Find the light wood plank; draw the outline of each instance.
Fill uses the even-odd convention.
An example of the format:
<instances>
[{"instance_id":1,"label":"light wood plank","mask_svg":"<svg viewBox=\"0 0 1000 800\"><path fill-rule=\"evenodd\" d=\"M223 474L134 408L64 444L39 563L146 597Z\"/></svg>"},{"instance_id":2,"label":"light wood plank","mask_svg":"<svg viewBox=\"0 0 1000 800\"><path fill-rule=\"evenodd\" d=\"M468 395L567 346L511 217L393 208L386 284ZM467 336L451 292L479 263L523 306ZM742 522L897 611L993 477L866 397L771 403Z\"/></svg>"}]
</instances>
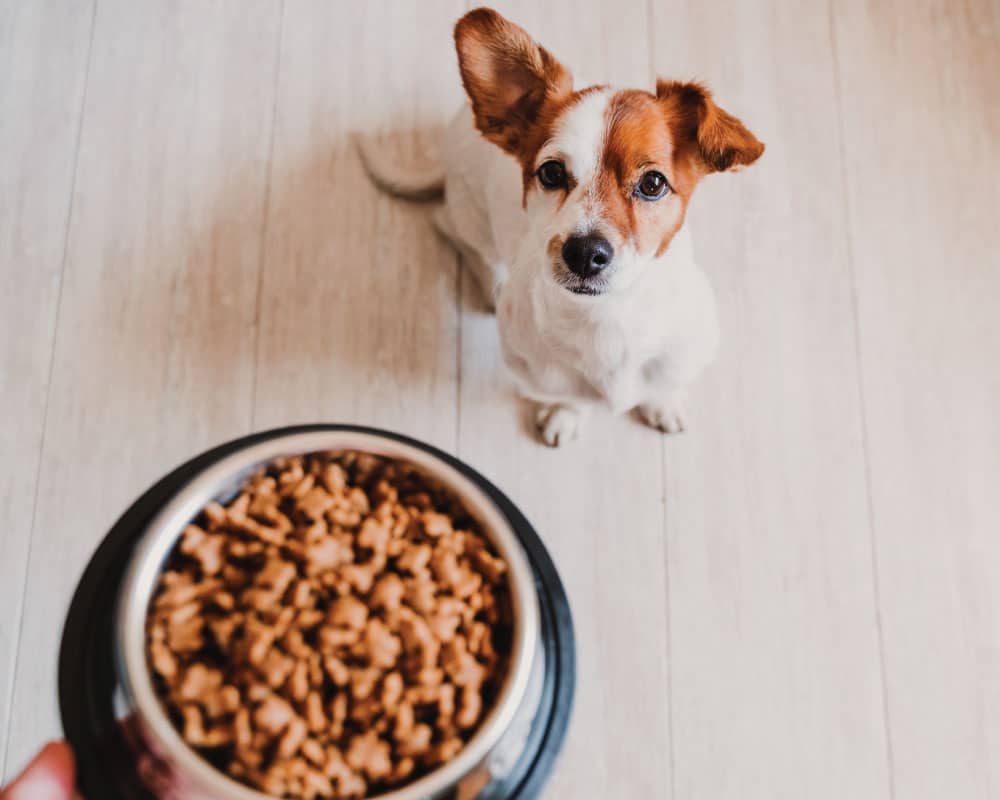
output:
<instances>
[{"instance_id":1,"label":"light wood plank","mask_svg":"<svg viewBox=\"0 0 1000 800\"><path fill-rule=\"evenodd\" d=\"M977 800L1000 797L1000 424L1000 229L997 224L1000 205L1000 7L984 0L955 5L929 1L870 3L840 0L834 4L847 170L846 192L857 281L861 362L863 372L896 797L916 800L949 797Z\"/></svg>"},{"instance_id":2,"label":"light wood plank","mask_svg":"<svg viewBox=\"0 0 1000 800\"><path fill-rule=\"evenodd\" d=\"M448 116L457 108L460 90L453 78L450 26L463 10L459 0L431 4L290 2L286 14L260 316L261 324L255 415L256 427L315 421L357 422L401 430L453 450L456 433L457 333L456 256L429 225L429 208L383 196L364 175L349 134L379 137L389 162L410 165L430 147Z\"/></svg>"},{"instance_id":3,"label":"light wood plank","mask_svg":"<svg viewBox=\"0 0 1000 800\"><path fill-rule=\"evenodd\" d=\"M462 383L460 453L504 488L536 526L553 555L570 595L577 636L578 680L575 710L566 747L546 795L553 798L664 798L669 796L669 723L665 565L662 495L661 437L632 420L599 415L589 422L580 440L556 451L537 443L502 369L494 317L482 314L470 280L464 280L466 309L462 324ZM648 88L651 83L645 3L591 3L585 14L572 2L501 2L497 8L523 26L578 75L577 86L598 82Z\"/></svg>"},{"instance_id":4,"label":"light wood plank","mask_svg":"<svg viewBox=\"0 0 1000 800\"><path fill-rule=\"evenodd\" d=\"M92 3L41 2L7 5L0 12L0 50L4 64L0 72L0 266L4 288L0 296L0 418L5 422L0 428L0 636L0 786L3 781L16 647L20 632L22 602L55 327L93 15Z\"/></svg>"},{"instance_id":5,"label":"light wood plank","mask_svg":"<svg viewBox=\"0 0 1000 800\"><path fill-rule=\"evenodd\" d=\"M50 405L41 462L39 502L32 533L23 626L14 684L9 763L21 765L44 738L58 733L55 665L62 620L75 582L97 543L133 497L170 467L214 442L248 431L250 421L254 312L278 42L280 6L270 2L216 4L107 0L98 7L55 352Z\"/></svg>"},{"instance_id":6,"label":"light wood plank","mask_svg":"<svg viewBox=\"0 0 1000 800\"><path fill-rule=\"evenodd\" d=\"M720 360L694 394L692 431L666 446L666 459L675 787L676 798L831 798L888 798L889 786L862 429L842 188L834 70L827 19L810 4L747 2L728 6L724 25L719 8L693 2L655 3L654 54L657 71L671 77L706 79L721 105L744 119L769 147L761 161L739 176L710 176L699 189L688 215L699 257L719 292L724 337Z\"/></svg>"}]
</instances>

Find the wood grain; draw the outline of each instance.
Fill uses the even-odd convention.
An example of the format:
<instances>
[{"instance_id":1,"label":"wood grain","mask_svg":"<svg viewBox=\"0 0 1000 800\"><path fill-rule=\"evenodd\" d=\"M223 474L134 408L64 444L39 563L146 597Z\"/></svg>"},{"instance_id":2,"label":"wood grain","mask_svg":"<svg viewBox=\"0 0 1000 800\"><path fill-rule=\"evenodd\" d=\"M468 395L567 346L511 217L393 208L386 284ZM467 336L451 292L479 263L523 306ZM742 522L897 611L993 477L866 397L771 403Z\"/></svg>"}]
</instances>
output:
<instances>
[{"instance_id":1,"label":"wood grain","mask_svg":"<svg viewBox=\"0 0 1000 800\"><path fill-rule=\"evenodd\" d=\"M1000 198L1000 9L988 3L892 2L873 4L845 0L833 3L846 167L845 197L850 216L851 252L857 283L861 365L864 387L896 797L916 800L949 797L977 800L1000 797L1000 434L1000 230L996 224Z\"/></svg>"},{"instance_id":2,"label":"wood grain","mask_svg":"<svg viewBox=\"0 0 1000 800\"><path fill-rule=\"evenodd\" d=\"M695 393L693 430L666 447L666 463L675 782L676 798L887 798L889 788L861 409L843 200L835 82L828 21L805 4L736 3L721 26L718 9L687 2L655 5L654 50L657 71L671 77L704 79L721 105L743 119L768 145L762 160L742 174L710 176L699 189L689 214L699 258L719 291L724 332L721 358Z\"/></svg>"},{"instance_id":3,"label":"wood grain","mask_svg":"<svg viewBox=\"0 0 1000 800\"><path fill-rule=\"evenodd\" d=\"M460 454L499 483L530 518L552 552L570 596L576 630L578 679L575 708L565 751L546 796L554 798L662 798L670 795L667 627L662 491L661 437L630 419L598 415L584 428L581 439L557 451L539 445L525 417L531 414L514 397L500 361L495 319L481 313L469 280L464 282L467 290L462 325L462 345ZM576 74L578 87L595 80L637 87L651 87L646 14L642 3L603 4L582 15L571 2L548 3L543 8L529 2L499 4L497 8L525 27Z\"/></svg>"},{"instance_id":4,"label":"wood grain","mask_svg":"<svg viewBox=\"0 0 1000 800\"><path fill-rule=\"evenodd\" d=\"M55 664L63 616L75 582L99 540L133 497L170 467L211 444L248 431L250 420L254 310L279 31L279 7L269 2L206 6L198 2L146 4L101 1L97 14L57 332L37 509L32 529L23 620L10 715L9 763L22 764L43 739L57 734Z\"/></svg>"},{"instance_id":5,"label":"wood grain","mask_svg":"<svg viewBox=\"0 0 1000 800\"><path fill-rule=\"evenodd\" d=\"M0 72L0 272L4 287L0 295L0 419L0 452L5 463L0 469L0 786L4 778L15 660L21 629L21 614L51 361L89 49L93 9L91 3L43 2L0 8L0 52L4 64Z\"/></svg>"},{"instance_id":6,"label":"wood grain","mask_svg":"<svg viewBox=\"0 0 1000 800\"><path fill-rule=\"evenodd\" d=\"M457 337L456 256L429 226L430 207L405 203L380 194L364 174L350 134L378 137L388 161L405 165L419 159L458 102L450 40L451 24L463 12L460 2L429 4L290 2L286 12L260 312L261 329L257 364L255 426L267 427L299 421L361 422L401 430L453 450L456 435ZM385 47L389 42L405 42L407 46ZM352 22L343 24L349 8Z\"/></svg>"}]
</instances>

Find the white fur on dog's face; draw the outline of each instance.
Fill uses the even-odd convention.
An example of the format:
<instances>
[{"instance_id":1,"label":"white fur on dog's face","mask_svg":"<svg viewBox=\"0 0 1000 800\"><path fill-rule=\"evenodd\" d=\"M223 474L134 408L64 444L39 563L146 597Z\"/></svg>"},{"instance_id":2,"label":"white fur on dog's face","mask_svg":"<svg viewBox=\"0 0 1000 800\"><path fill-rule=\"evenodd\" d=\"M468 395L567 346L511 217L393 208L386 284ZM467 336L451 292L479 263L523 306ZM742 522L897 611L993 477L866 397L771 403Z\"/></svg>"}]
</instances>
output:
<instances>
[{"instance_id":1,"label":"white fur on dog's face","mask_svg":"<svg viewBox=\"0 0 1000 800\"><path fill-rule=\"evenodd\" d=\"M548 190L535 179L525 190L525 208L529 216L529 237L524 251L547 256L531 260L545 273L544 279L569 290L587 289L584 299L628 290L661 254L665 245L660 237L641 237L642 229L651 226L669 228L672 237L683 222L683 202L672 190L656 201L635 198L633 183L651 168L669 176L673 150L664 121L658 122L662 130L651 152L625 154L636 163L628 164L625 175L610 175L609 150L621 150L620 93L603 88L589 91L563 111L552 126L552 134L535 155L532 172L536 174L544 162L557 161L564 165L568 182L566 190ZM570 271L560 253L566 240L573 235L597 235L609 242L615 251L610 265L593 278L584 279ZM616 220L607 198L608 192L622 195L614 200L630 205L630 226Z\"/></svg>"}]
</instances>

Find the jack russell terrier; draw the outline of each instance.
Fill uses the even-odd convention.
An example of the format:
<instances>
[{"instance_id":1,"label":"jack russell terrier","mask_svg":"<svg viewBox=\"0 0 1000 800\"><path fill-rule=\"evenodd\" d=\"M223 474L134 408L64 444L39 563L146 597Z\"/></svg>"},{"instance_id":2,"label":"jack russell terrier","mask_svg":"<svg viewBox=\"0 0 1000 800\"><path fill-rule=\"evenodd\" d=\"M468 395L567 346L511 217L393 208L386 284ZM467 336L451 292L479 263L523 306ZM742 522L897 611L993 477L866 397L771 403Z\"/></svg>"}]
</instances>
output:
<instances>
[{"instance_id":1,"label":"jack russell terrier","mask_svg":"<svg viewBox=\"0 0 1000 800\"><path fill-rule=\"evenodd\" d=\"M682 223L695 186L707 173L737 169L757 161L765 147L740 121L717 106L701 84L658 80L655 93L595 86L574 90L570 72L523 30L494 11L480 7L459 19L454 32L461 78L470 101L447 128L438 166L405 175L384 162L369 144L359 143L365 168L378 186L397 196L419 199L444 196L433 217L437 228L455 245L497 314L504 358L522 394L537 403L536 423L542 440L555 447L575 437L588 410L602 405L617 414L635 410L646 424L670 434L685 429L685 389L714 357L719 339L713 290L694 259L690 237Z\"/></svg>"}]
</instances>

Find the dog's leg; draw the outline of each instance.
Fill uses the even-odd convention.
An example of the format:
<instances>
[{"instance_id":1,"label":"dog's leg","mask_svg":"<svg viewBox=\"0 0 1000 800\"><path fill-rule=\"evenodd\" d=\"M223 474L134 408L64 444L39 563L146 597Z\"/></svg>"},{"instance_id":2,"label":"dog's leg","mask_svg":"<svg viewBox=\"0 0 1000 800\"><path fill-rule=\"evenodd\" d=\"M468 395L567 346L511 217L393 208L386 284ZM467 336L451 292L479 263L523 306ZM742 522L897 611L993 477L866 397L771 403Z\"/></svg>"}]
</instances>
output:
<instances>
[{"instance_id":1,"label":"dog's leg","mask_svg":"<svg viewBox=\"0 0 1000 800\"><path fill-rule=\"evenodd\" d=\"M487 308L491 312L495 310L496 302L506 274L506 266L498 261L491 253L484 253L467 242L458 232L452 222L446 206L435 209L432 216L434 224L439 233L449 240L461 255L463 268L471 272L479 287L481 296Z\"/></svg>"},{"instance_id":2,"label":"dog's leg","mask_svg":"<svg viewBox=\"0 0 1000 800\"><path fill-rule=\"evenodd\" d=\"M664 391L656 402L642 404L637 407L638 414L647 425L668 434L683 432L687 426L686 415L686 390L677 388Z\"/></svg>"},{"instance_id":3,"label":"dog's leg","mask_svg":"<svg viewBox=\"0 0 1000 800\"><path fill-rule=\"evenodd\" d=\"M586 406L561 402L559 403L539 403L536 410L535 423L540 436L544 443L552 447L557 447L575 439L586 415Z\"/></svg>"}]
</instances>

